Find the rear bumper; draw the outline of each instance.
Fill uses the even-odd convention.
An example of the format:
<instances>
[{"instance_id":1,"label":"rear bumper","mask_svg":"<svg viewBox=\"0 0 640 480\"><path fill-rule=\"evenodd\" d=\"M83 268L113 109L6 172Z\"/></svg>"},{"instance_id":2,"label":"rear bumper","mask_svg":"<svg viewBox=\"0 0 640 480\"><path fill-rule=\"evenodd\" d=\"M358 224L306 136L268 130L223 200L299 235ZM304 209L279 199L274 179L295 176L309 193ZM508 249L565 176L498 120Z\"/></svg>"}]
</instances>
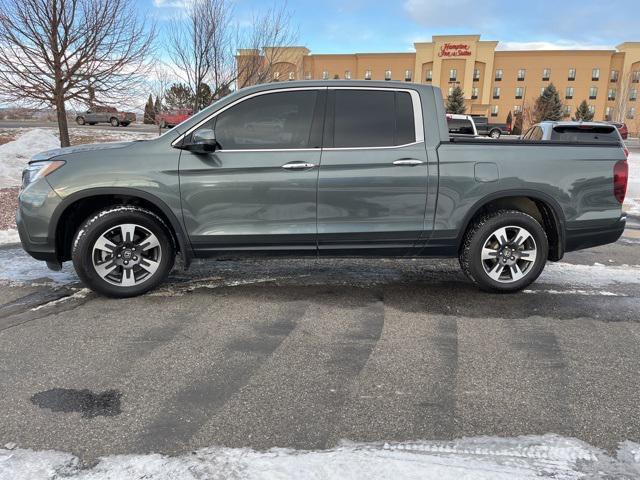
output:
<instances>
[{"instance_id":1,"label":"rear bumper","mask_svg":"<svg viewBox=\"0 0 640 480\"><path fill-rule=\"evenodd\" d=\"M626 215L623 215L611 225L604 228L566 229L565 248L566 252L584 249L616 242L624 232L626 221Z\"/></svg>"}]
</instances>

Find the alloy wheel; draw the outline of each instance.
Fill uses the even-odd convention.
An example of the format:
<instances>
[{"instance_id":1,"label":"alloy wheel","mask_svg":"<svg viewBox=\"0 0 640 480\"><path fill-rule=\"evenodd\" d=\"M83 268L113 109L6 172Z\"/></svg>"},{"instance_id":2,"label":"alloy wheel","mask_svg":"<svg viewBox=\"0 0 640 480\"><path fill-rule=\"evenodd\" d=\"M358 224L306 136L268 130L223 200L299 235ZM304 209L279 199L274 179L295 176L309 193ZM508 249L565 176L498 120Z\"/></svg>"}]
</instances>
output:
<instances>
[{"instance_id":1,"label":"alloy wheel","mask_svg":"<svg viewBox=\"0 0 640 480\"><path fill-rule=\"evenodd\" d=\"M537 257L537 248L536 243L531 233L523 227L515 226L508 226L499 228L490 234L484 243L481 253L482 266L486 274L495 281L502 283L510 283L518 281L528 274L533 267Z\"/></svg>"}]
</instances>

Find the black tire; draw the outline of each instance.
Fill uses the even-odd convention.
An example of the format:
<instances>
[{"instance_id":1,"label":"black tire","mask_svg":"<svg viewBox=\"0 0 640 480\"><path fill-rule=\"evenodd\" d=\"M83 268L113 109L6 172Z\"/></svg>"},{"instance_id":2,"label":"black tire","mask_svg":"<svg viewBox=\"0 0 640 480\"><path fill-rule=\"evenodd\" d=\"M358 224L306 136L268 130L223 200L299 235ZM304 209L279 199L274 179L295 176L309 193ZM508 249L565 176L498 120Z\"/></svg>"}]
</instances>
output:
<instances>
[{"instance_id":1,"label":"black tire","mask_svg":"<svg viewBox=\"0 0 640 480\"><path fill-rule=\"evenodd\" d=\"M164 221L154 213L139 207L121 205L102 210L93 215L82 224L74 237L72 251L72 258L75 270L83 283L93 290L106 296L121 298L137 296L153 289L165 280L173 266L175 258L175 247L171 233ZM123 286L112 283L98 274L94 261L94 246L100 237L107 232L112 231L122 224L135 224L152 233L157 239L161 254L157 260L158 267L154 272L143 279L140 283L130 286ZM124 280L124 266L119 266L114 272L121 271ZM146 274L138 265L138 273Z\"/></svg>"},{"instance_id":2,"label":"black tire","mask_svg":"<svg viewBox=\"0 0 640 480\"><path fill-rule=\"evenodd\" d=\"M121 126L125 127L129 126L130 122L123 122L122 121Z\"/></svg>"},{"instance_id":3,"label":"black tire","mask_svg":"<svg viewBox=\"0 0 640 480\"><path fill-rule=\"evenodd\" d=\"M116 127L118 127L120 124L119 120L117 118L113 117L110 120L110 122L111 126Z\"/></svg>"},{"instance_id":4,"label":"black tire","mask_svg":"<svg viewBox=\"0 0 640 480\"><path fill-rule=\"evenodd\" d=\"M533 217L523 212L512 210L500 210L486 215L474 222L467 230L459 254L459 261L462 269L469 279L484 291L504 293L520 291L535 281L544 269L548 255L548 241L546 233L541 224ZM517 227L526 229L535 243L536 253L535 261L528 267L522 278L514 280L497 281L490 277L486 270L486 265L482 259L482 249L495 231L504 227ZM496 255L496 263L500 261ZM494 260L488 260L489 264Z\"/></svg>"},{"instance_id":5,"label":"black tire","mask_svg":"<svg viewBox=\"0 0 640 480\"><path fill-rule=\"evenodd\" d=\"M76 119L76 123L79 125L83 125L85 124L85 120L84 117L78 116Z\"/></svg>"},{"instance_id":6,"label":"black tire","mask_svg":"<svg viewBox=\"0 0 640 480\"><path fill-rule=\"evenodd\" d=\"M497 129L494 129L489 132L489 136L492 138L496 139L500 138L501 134L501 131Z\"/></svg>"},{"instance_id":7,"label":"black tire","mask_svg":"<svg viewBox=\"0 0 640 480\"><path fill-rule=\"evenodd\" d=\"M88 124L92 126L97 124L95 123L97 122L88 122Z\"/></svg>"}]
</instances>

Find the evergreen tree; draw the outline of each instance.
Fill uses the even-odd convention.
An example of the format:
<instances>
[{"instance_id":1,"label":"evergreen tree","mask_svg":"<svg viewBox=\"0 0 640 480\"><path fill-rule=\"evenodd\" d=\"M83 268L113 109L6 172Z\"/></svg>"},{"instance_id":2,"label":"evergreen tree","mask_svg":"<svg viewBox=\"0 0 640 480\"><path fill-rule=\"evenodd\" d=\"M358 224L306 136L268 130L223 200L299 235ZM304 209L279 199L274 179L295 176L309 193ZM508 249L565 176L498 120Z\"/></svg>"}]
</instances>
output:
<instances>
[{"instance_id":1,"label":"evergreen tree","mask_svg":"<svg viewBox=\"0 0 640 480\"><path fill-rule=\"evenodd\" d=\"M447 113L456 114L465 114L466 108L464 101L464 95L462 89L457 85L453 90L451 95L447 99L446 109Z\"/></svg>"},{"instance_id":2,"label":"evergreen tree","mask_svg":"<svg viewBox=\"0 0 640 480\"><path fill-rule=\"evenodd\" d=\"M193 108L194 102L195 102L194 97L189 88L188 85L181 83L175 83L165 92L165 105L167 108L172 110L177 109L182 109Z\"/></svg>"},{"instance_id":3,"label":"evergreen tree","mask_svg":"<svg viewBox=\"0 0 640 480\"><path fill-rule=\"evenodd\" d=\"M196 109L197 111L201 110L205 108L211 104L213 100L213 93L210 88L208 84L202 83L200 87L200 93L198 96L198 104Z\"/></svg>"},{"instance_id":4,"label":"evergreen tree","mask_svg":"<svg viewBox=\"0 0 640 480\"><path fill-rule=\"evenodd\" d=\"M586 100L583 100L579 105L575 113L575 121L589 121L593 120L594 114L590 112L589 107Z\"/></svg>"},{"instance_id":5,"label":"evergreen tree","mask_svg":"<svg viewBox=\"0 0 640 480\"><path fill-rule=\"evenodd\" d=\"M159 95L157 96L155 101L153 109L155 114L163 113L162 112L163 110Z\"/></svg>"},{"instance_id":6,"label":"evergreen tree","mask_svg":"<svg viewBox=\"0 0 640 480\"><path fill-rule=\"evenodd\" d=\"M563 119L563 105L560 99L559 94L556 88L553 84L551 84L546 87L540 96L535 102L533 115L535 123L547 120L556 121Z\"/></svg>"},{"instance_id":7,"label":"evergreen tree","mask_svg":"<svg viewBox=\"0 0 640 480\"><path fill-rule=\"evenodd\" d=\"M143 123L148 124L153 124L155 120L155 114L153 100L152 95L150 94L147 102L146 103L144 110L144 114Z\"/></svg>"}]
</instances>

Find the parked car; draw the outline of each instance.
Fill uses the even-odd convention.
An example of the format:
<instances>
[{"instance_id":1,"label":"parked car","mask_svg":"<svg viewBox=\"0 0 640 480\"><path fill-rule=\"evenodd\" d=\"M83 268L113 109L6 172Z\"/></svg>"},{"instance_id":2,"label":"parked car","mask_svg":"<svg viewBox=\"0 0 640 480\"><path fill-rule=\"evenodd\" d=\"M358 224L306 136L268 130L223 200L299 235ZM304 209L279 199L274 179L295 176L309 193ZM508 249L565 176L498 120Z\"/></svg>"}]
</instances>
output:
<instances>
[{"instance_id":1,"label":"parked car","mask_svg":"<svg viewBox=\"0 0 640 480\"><path fill-rule=\"evenodd\" d=\"M454 136L464 135L467 136L478 136L478 132L473 117L469 115L457 114L452 114L446 113L446 119L449 133Z\"/></svg>"},{"instance_id":2,"label":"parked car","mask_svg":"<svg viewBox=\"0 0 640 480\"><path fill-rule=\"evenodd\" d=\"M628 138L628 128L626 124L625 123L617 122L606 122L608 123L615 126L618 130L619 131L622 138L622 139L627 140Z\"/></svg>"},{"instance_id":3,"label":"parked car","mask_svg":"<svg viewBox=\"0 0 640 480\"><path fill-rule=\"evenodd\" d=\"M136 120L136 115L132 112L119 112L115 107L98 106L77 115L76 119L77 125L86 125L84 124L94 125L98 123L108 123L115 127L120 126L127 126Z\"/></svg>"},{"instance_id":4,"label":"parked car","mask_svg":"<svg viewBox=\"0 0 640 480\"><path fill-rule=\"evenodd\" d=\"M155 123L162 128L171 128L183 122L193 114L193 109L179 109L168 112L164 112L156 114L155 119Z\"/></svg>"},{"instance_id":5,"label":"parked car","mask_svg":"<svg viewBox=\"0 0 640 480\"><path fill-rule=\"evenodd\" d=\"M82 282L99 293L117 297L135 296L158 286L167 276L179 252L186 267L194 257L281 255L392 257L457 257L467 277L485 291L511 292L523 289L539 276L548 260L559 261L566 252L614 242L624 231L626 218L621 208L626 190L628 165L618 136L587 143L568 140L506 140L491 143L481 138L450 136L441 91L433 86L392 82L354 81L296 81L251 87L227 96L185 121L181 127L152 140L64 148L35 155L24 172L16 221L24 250L55 269L71 259Z\"/></svg>"},{"instance_id":6,"label":"parked car","mask_svg":"<svg viewBox=\"0 0 640 480\"><path fill-rule=\"evenodd\" d=\"M497 139L502 135L511 135L511 126L507 124L495 123L489 123L488 117L474 116L473 117L474 122L477 129L478 135L484 136L488 136L492 138Z\"/></svg>"}]
</instances>

